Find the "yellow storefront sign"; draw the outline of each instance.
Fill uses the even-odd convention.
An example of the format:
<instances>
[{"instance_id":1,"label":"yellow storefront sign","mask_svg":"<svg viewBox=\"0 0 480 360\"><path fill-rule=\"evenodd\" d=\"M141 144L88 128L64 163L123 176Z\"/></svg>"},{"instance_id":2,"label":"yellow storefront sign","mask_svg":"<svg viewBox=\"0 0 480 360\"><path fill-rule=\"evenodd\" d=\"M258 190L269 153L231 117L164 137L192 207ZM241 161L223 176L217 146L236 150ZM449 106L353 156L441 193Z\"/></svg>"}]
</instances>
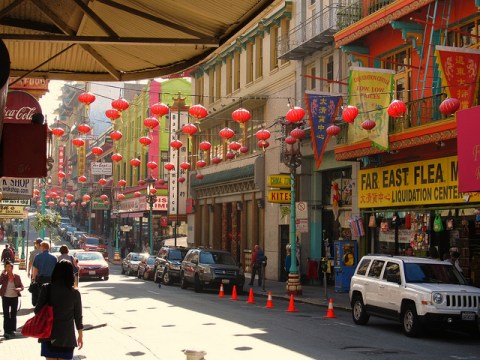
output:
<instances>
[{"instance_id":1,"label":"yellow storefront sign","mask_svg":"<svg viewBox=\"0 0 480 360\"><path fill-rule=\"evenodd\" d=\"M290 183L291 178L290 175L284 174L278 174L276 175L269 175L267 178L267 185L268 187L277 188L290 188L291 186L291 181Z\"/></svg>"},{"instance_id":2,"label":"yellow storefront sign","mask_svg":"<svg viewBox=\"0 0 480 360\"><path fill-rule=\"evenodd\" d=\"M268 191L268 202L275 203L290 203L291 201L291 191L287 190L272 190Z\"/></svg>"},{"instance_id":3,"label":"yellow storefront sign","mask_svg":"<svg viewBox=\"0 0 480 360\"><path fill-rule=\"evenodd\" d=\"M24 214L25 216L24 206L10 205L1 205L0 208L0 219L21 219L25 217Z\"/></svg>"},{"instance_id":4,"label":"yellow storefront sign","mask_svg":"<svg viewBox=\"0 0 480 360\"><path fill-rule=\"evenodd\" d=\"M457 156L400 164L364 170L359 170L359 198L358 203L360 208L385 207L395 207L399 206L456 203L467 201L472 202L480 201L480 192L464 194L458 192L458 171Z\"/></svg>"}]
</instances>

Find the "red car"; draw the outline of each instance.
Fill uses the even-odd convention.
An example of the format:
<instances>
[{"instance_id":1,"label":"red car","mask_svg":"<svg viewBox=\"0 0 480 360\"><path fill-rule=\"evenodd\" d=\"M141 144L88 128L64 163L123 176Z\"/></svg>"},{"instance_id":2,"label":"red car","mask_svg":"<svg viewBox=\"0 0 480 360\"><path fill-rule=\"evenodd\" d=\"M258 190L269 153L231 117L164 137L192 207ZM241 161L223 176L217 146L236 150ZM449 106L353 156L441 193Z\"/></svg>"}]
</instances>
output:
<instances>
[{"instance_id":1,"label":"red car","mask_svg":"<svg viewBox=\"0 0 480 360\"><path fill-rule=\"evenodd\" d=\"M79 271L79 279L96 278L102 278L105 280L109 280L109 265L102 254L102 253L95 251L78 251L75 253L75 257L78 261Z\"/></svg>"},{"instance_id":2,"label":"red car","mask_svg":"<svg viewBox=\"0 0 480 360\"><path fill-rule=\"evenodd\" d=\"M104 257L108 258L107 251L106 243L105 243L104 239L94 235L88 234L82 234L79 239L79 246L82 250L91 251L97 251L102 253Z\"/></svg>"}]
</instances>

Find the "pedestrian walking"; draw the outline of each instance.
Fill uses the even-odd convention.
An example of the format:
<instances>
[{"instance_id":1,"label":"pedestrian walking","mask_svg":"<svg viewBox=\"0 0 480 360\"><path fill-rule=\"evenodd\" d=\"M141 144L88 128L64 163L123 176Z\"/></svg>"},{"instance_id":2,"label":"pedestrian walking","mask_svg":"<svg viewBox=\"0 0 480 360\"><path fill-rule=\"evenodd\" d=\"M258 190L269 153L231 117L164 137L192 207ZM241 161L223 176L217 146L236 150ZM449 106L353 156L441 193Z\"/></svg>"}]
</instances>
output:
<instances>
[{"instance_id":1,"label":"pedestrian walking","mask_svg":"<svg viewBox=\"0 0 480 360\"><path fill-rule=\"evenodd\" d=\"M33 268L33 261L36 255L38 255L41 251L40 246L42 242L42 240L41 238L37 238L34 243L34 250L30 251L27 269L27 275L30 279L31 277L31 276Z\"/></svg>"},{"instance_id":2,"label":"pedestrian walking","mask_svg":"<svg viewBox=\"0 0 480 360\"><path fill-rule=\"evenodd\" d=\"M2 298L2 306L4 318L3 326L5 339L9 339L15 336L15 332L17 327L17 312L20 294L24 289L20 276L13 273L14 263L8 260L5 263L5 268L0 277L0 295Z\"/></svg>"},{"instance_id":3,"label":"pedestrian walking","mask_svg":"<svg viewBox=\"0 0 480 360\"><path fill-rule=\"evenodd\" d=\"M1 259L2 263L5 263L7 261L11 261L13 264L14 260L14 254L9 244L6 244L4 249L2 252Z\"/></svg>"},{"instance_id":4,"label":"pedestrian walking","mask_svg":"<svg viewBox=\"0 0 480 360\"><path fill-rule=\"evenodd\" d=\"M39 339L41 346L41 355L49 359L73 359L73 353L76 346L80 350L83 346L83 320L81 294L77 289L74 289L74 279L73 266L70 261L61 260L55 266L51 276L51 283L43 285L41 289L37 305L35 307L34 312L38 313L46 303L50 304L53 308L53 324L50 338L44 339ZM77 328L78 337L76 337L75 330Z\"/></svg>"},{"instance_id":5,"label":"pedestrian walking","mask_svg":"<svg viewBox=\"0 0 480 360\"><path fill-rule=\"evenodd\" d=\"M35 306L37 302L39 288L44 284L51 282L51 276L57 262L57 258L49 252L49 242L43 240L40 246L42 252L36 255L33 261L33 272L32 277L37 285L36 287L33 287L32 298L32 302Z\"/></svg>"},{"instance_id":6,"label":"pedestrian walking","mask_svg":"<svg viewBox=\"0 0 480 360\"><path fill-rule=\"evenodd\" d=\"M78 260L74 257L70 255L69 254L69 249L67 245L62 245L59 250L60 250L61 255L57 256L57 261L66 260L71 262L73 266L74 276L74 287L78 289L78 271L79 273Z\"/></svg>"},{"instance_id":7,"label":"pedestrian walking","mask_svg":"<svg viewBox=\"0 0 480 360\"><path fill-rule=\"evenodd\" d=\"M263 250L261 249L259 245L255 245L254 250L252 254L252 263L251 261L252 269L251 278L249 286L253 286L256 274L258 273L258 286L262 286L263 263L265 258Z\"/></svg>"}]
</instances>

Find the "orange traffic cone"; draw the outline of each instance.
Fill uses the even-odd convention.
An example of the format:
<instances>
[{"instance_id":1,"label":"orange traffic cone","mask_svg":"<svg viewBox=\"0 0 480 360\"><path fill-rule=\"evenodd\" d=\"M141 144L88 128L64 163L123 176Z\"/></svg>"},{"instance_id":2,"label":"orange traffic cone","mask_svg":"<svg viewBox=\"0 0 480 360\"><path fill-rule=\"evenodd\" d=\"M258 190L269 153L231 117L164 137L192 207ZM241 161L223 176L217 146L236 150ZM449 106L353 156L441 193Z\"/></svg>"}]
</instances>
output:
<instances>
[{"instance_id":1,"label":"orange traffic cone","mask_svg":"<svg viewBox=\"0 0 480 360\"><path fill-rule=\"evenodd\" d=\"M294 300L294 296L292 293L290 296L290 301L288 309L287 308L286 312L297 312L297 310L295 308Z\"/></svg>"},{"instance_id":2,"label":"orange traffic cone","mask_svg":"<svg viewBox=\"0 0 480 360\"><path fill-rule=\"evenodd\" d=\"M224 291L223 284L221 284L220 287L219 295L218 295L220 298L224 298Z\"/></svg>"},{"instance_id":3,"label":"orange traffic cone","mask_svg":"<svg viewBox=\"0 0 480 360\"><path fill-rule=\"evenodd\" d=\"M327 315L323 317L326 318L336 318L335 314L334 313L333 303L333 299L330 298L328 308Z\"/></svg>"},{"instance_id":4,"label":"orange traffic cone","mask_svg":"<svg viewBox=\"0 0 480 360\"><path fill-rule=\"evenodd\" d=\"M231 301L232 300L238 300L237 296L236 285L234 285L232 291Z\"/></svg>"},{"instance_id":5,"label":"orange traffic cone","mask_svg":"<svg viewBox=\"0 0 480 360\"><path fill-rule=\"evenodd\" d=\"M250 288L249 296L247 302L249 304L255 304L253 290L254 289Z\"/></svg>"},{"instance_id":6,"label":"orange traffic cone","mask_svg":"<svg viewBox=\"0 0 480 360\"><path fill-rule=\"evenodd\" d=\"M268 296L267 301L265 308L274 308L272 300L272 293L270 292L268 292Z\"/></svg>"}]
</instances>

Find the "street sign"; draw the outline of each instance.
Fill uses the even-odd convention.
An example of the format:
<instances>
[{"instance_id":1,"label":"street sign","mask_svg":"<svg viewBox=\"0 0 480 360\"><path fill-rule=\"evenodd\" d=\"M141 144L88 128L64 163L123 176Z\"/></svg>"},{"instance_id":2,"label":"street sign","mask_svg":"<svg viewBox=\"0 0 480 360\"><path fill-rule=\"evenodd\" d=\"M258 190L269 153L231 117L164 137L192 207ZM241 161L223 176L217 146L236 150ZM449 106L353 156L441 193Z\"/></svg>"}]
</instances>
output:
<instances>
[{"instance_id":1,"label":"street sign","mask_svg":"<svg viewBox=\"0 0 480 360\"><path fill-rule=\"evenodd\" d=\"M31 204L31 200L29 199L10 200L6 200L4 199L0 201L0 206L9 206L13 205L26 206L30 206Z\"/></svg>"},{"instance_id":2,"label":"street sign","mask_svg":"<svg viewBox=\"0 0 480 360\"><path fill-rule=\"evenodd\" d=\"M120 225L120 230L123 232L129 232L132 228L132 226L126 225L122 225L121 227Z\"/></svg>"},{"instance_id":3,"label":"street sign","mask_svg":"<svg viewBox=\"0 0 480 360\"><path fill-rule=\"evenodd\" d=\"M12 205L8 206L6 205L4 206L0 206L0 218L3 219L21 219L25 218L24 213L24 206L18 206Z\"/></svg>"},{"instance_id":4,"label":"street sign","mask_svg":"<svg viewBox=\"0 0 480 360\"><path fill-rule=\"evenodd\" d=\"M277 203L290 203L291 199L291 191L289 190L272 190L268 191L268 202Z\"/></svg>"},{"instance_id":5,"label":"street sign","mask_svg":"<svg viewBox=\"0 0 480 360\"><path fill-rule=\"evenodd\" d=\"M92 175L112 175L112 163L108 162L92 162L91 165L91 171Z\"/></svg>"},{"instance_id":6,"label":"street sign","mask_svg":"<svg viewBox=\"0 0 480 360\"><path fill-rule=\"evenodd\" d=\"M308 211L307 202L296 202L296 218L299 219L308 219Z\"/></svg>"},{"instance_id":7,"label":"street sign","mask_svg":"<svg viewBox=\"0 0 480 360\"><path fill-rule=\"evenodd\" d=\"M278 174L276 175L269 175L267 178L267 185L268 187L277 188L290 188L291 186L291 180L290 175L282 174Z\"/></svg>"}]
</instances>

